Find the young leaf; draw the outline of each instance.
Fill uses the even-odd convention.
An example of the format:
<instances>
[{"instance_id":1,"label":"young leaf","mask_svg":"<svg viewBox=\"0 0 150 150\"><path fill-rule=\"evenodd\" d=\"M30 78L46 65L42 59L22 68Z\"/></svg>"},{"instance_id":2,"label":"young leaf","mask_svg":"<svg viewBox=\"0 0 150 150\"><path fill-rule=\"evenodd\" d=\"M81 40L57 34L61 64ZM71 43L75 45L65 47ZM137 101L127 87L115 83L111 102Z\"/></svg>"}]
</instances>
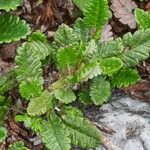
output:
<instances>
[{"instance_id":1,"label":"young leaf","mask_svg":"<svg viewBox=\"0 0 150 150\"><path fill-rule=\"evenodd\" d=\"M90 87L90 93L91 99L94 103L96 105L100 105L107 101L108 99L111 95L111 87L109 82L102 77L100 76L99 76L95 78L94 77L93 82Z\"/></svg>"},{"instance_id":2,"label":"young leaf","mask_svg":"<svg viewBox=\"0 0 150 150\"><path fill-rule=\"evenodd\" d=\"M75 45L70 45L70 46L62 48L59 49L57 55L57 60L61 69L70 68L73 66L75 66L77 64L79 57L78 47Z\"/></svg>"},{"instance_id":3,"label":"young leaf","mask_svg":"<svg viewBox=\"0 0 150 150\"><path fill-rule=\"evenodd\" d=\"M25 24L27 23L23 20L20 20L20 18L16 16L14 16L7 14L2 14L4 15L0 15L0 36L1 34L0 39L0 43L9 43L13 41L18 41L18 40L26 38L26 34L27 36L30 32L30 29L28 24Z\"/></svg>"},{"instance_id":4,"label":"young leaf","mask_svg":"<svg viewBox=\"0 0 150 150\"><path fill-rule=\"evenodd\" d=\"M90 1L91 0L73 0L73 1L78 8L84 12L85 12L87 8Z\"/></svg>"},{"instance_id":5,"label":"young leaf","mask_svg":"<svg viewBox=\"0 0 150 150\"><path fill-rule=\"evenodd\" d=\"M122 87L126 87L130 85L132 85L139 81L140 79L140 77L137 71L137 70L129 68L123 68L125 69L121 69L116 75L115 73L111 80L111 85L112 83L113 87L121 88Z\"/></svg>"},{"instance_id":6,"label":"young leaf","mask_svg":"<svg viewBox=\"0 0 150 150\"><path fill-rule=\"evenodd\" d=\"M145 31L141 30L140 30L136 32L132 35L131 33L128 33L123 36L123 43L126 49L125 48L124 53L119 56L124 63L127 67L131 66L135 66L135 65L139 64L139 62L144 60L148 58L150 53L150 29L146 29Z\"/></svg>"},{"instance_id":7,"label":"young leaf","mask_svg":"<svg viewBox=\"0 0 150 150\"><path fill-rule=\"evenodd\" d=\"M8 150L30 150L26 147L25 147L23 142L21 141L17 141L12 144L10 145L9 146Z\"/></svg>"},{"instance_id":8,"label":"young leaf","mask_svg":"<svg viewBox=\"0 0 150 150\"><path fill-rule=\"evenodd\" d=\"M81 115L83 113L79 113L79 109L77 112L75 109L69 109L69 111L67 110L65 110L64 114L61 116L63 121L66 126L66 129L69 131L72 143L73 144L79 146L83 148L94 148L99 145L101 140L100 135L98 131L94 125L87 120Z\"/></svg>"},{"instance_id":9,"label":"young leaf","mask_svg":"<svg viewBox=\"0 0 150 150\"><path fill-rule=\"evenodd\" d=\"M17 7L21 5L22 0L0 0L0 9L7 11L7 12L11 10L15 10Z\"/></svg>"},{"instance_id":10,"label":"young leaf","mask_svg":"<svg viewBox=\"0 0 150 150\"><path fill-rule=\"evenodd\" d=\"M120 54L123 52L123 47L124 49L122 42L123 41L119 38L114 41L112 41L102 42L98 44L98 50L97 57L98 59L110 57L119 55Z\"/></svg>"},{"instance_id":11,"label":"young leaf","mask_svg":"<svg viewBox=\"0 0 150 150\"><path fill-rule=\"evenodd\" d=\"M105 25L107 22L111 14L109 10L108 1L106 0L100 0L102 1L94 0L89 0L89 2L84 13L84 17L85 15L84 20L85 24L89 27L96 27L96 29L101 29L103 25Z\"/></svg>"},{"instance_id":12,"label":"young leaf","mask_svg":"<svg viewBox=\"0 0 150 150\"><path fill-rule=\"evenodd\" d=\"M7 131L4 127L0 127L0 143L4 141L6 139L7 135Z\"/></svg>"},{"instance_id":13,"label":"young leaf","mask_svg":"<svg viewBox=\"0 0 150 150\"><path fill-rule=\"evenodd\" d=\"M53 103L54 105L54 99L53 94L46 91L44 91L39 97L35 97L31 99L27 108L27 111L29 115L33 116L45 114L48 110L52 109L54 107Z\"/></svg>"},{"instance_id":14,"label":"young leaf","mask_svg":"<svg viewBox=\"0 0 150 150\"><path fill-rule=\"evenodd\" d=\"M70 150L71 146L70 145L71 141L69 137L69 132L66 130L65 129L63 123L59 117L55 114L51 114L48 121L43 121L42 123L43 127L41 132L40 133L41 138L43 142L49 150Z\"/></svg>"},{"instance_id":15,"label":"young leaf","mask_svg":"<svg viewBox=\"0 0 150 150\"><path fill-rule=\"evenodd\" d=\"M123 63L120 58L115 57L111 57L109 58L101 59L100 62L100 67L104 75L112 76L113 74L117 72L123 67Z\"/></svg>"},{"instance_id":16,"label":"young leaf","mask_svg":"<svg viewBox=\"0 0 150 150\"><path fill-rule=\"evenodd\" d=\"M55 37L54 35L54 40L56 44L56 45L60 46L64 46L74 43L78 41L78 39L76 35L75 33L74 35L73 29L68 26L64 24L62 24L62 26L61 24L56 32Z\"/></svg>"},{"instance_id":17,"label":"young leaf","mask_svg":"<svg viewBox=\"0 0 150 150\"><path fill-rule=\"evenodd\" d=\"M135 14L135 18L140 27L140 28L145 29L150 28L150 16L149 12L147 12L141 9L137 8L134 13Z\"/></svg>"},{"instance_id":18,"label":"young leaf","mask_svg":"<svg viewBox=\"0 0 150 150\"><path fill-rule=\"evenodd\" d=\"M37 78L39 79L32 78L28 78L30 79L27 79L21 82L19 86L19 90L22 97L25 98L27 99L25 100L30 100L31 98L40 96L41 92L42 94L43 86L43 82L44 84L43 78Z\"/></svg>"},{"instance_id":19,"label":"young leaf","mask_svg":"<svg viewBox=\"0 0 150 150\"><path fill-rule=\"evenodd\" d=\"M76 97L74 93L71 89L57 89L59 90L55 90L54 93L55 98L62 102L63 103L68 104L76 100Z\"/></svg>"},{"instance_id":20,"label":"young leaf","mask_svg":"<svg viewBox=\"0 0 150 150\"><path fill-rule=\"evenodd\" d=\"M83 20L84 19L78 18L73 26L74 30L74 33L77 35L78 39L82 41L83 42L87 42L89 39L89 34L90 36L89 30L86 26Z\"/></svg>"}]
</instances>

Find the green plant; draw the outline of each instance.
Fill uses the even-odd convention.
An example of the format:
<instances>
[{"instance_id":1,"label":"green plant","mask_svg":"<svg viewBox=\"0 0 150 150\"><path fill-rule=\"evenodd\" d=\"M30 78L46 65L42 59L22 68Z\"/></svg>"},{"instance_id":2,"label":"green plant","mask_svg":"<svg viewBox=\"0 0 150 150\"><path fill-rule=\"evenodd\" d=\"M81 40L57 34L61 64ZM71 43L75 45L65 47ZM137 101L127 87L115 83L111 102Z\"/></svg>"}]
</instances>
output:
<instances>
[{"instance_id":1,"label":"green plant","mask_svg":"<svg viewBox=\"0 0 150 150\"><path fill-rule=\"evenodd\" d=\"M26 147L25 147L23 142L21 141L18 141L14 142L14 143L9 145L8 150L30 150Z\"/></svg>"},{"instance_id":2,"label":"green plant","mask_svg":"<svg viewBox=\"0 0 150 150\"><path fill-rule=\"evenodd\" d=\"M7 135L7 131L4 127L0 127L0 143L4 141L6 139Z\"/></svg>"},{"instance_id":3,"label":"green plant","mask_svg":"<svg viewBox=\"0 0 150 150\"><path fill-rule=\"evenodd\" d=\"M67 150L71 149L71 144L85 148L94 148L99 145L101 141L101 137L99 132L95 126L91 122L87 120L79 109L72 106L72 103L78 100L85 104L90 104L101 105L106 102L111 95L112 88L128 87L127 86L134 84L140 80L140 77L135 67L138 64L149 57L150 53L150 28L145 27L137 31L133 34L129 33L125 34L122 38L117 38L113 41L105 42L100 41L101 32L103 27L108 21L111 15L109 9L107 0L103 0L99 1L95 0L86 0L87 4L81 0L74 0L75 4L83 11L84 19L78 18L72 28L64 24L60 25L54 37L54 40L50 45L43 34L38 32L33 33L28 39L18 50L15 60L15 76L19 85L19 91L22 97L28 102L27 113L15 116L16 121L23 122L25 126L33 131L40 136L47 149L54 150ZM54 82L49 84L48 88L44 88L43 67L45 63L50 63L52 61L58 72L58 79ZM136 17L137 22L141 25L140 17ZM7 87L4 91L8 91ZM14 87L15 83L11 86Z\"/></svg>"}]
</instances>

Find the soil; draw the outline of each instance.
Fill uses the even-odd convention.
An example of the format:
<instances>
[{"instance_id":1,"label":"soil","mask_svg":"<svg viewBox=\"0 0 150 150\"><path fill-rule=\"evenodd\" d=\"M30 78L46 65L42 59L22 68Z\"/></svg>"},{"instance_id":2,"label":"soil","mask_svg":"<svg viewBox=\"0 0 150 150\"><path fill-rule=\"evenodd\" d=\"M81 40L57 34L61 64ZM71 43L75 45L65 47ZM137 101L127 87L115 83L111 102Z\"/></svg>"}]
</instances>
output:
<instances>
[{"instance_id":1,"label":"soil","mask_svg":"<svg viewBox=\"0 0 150 150\"><path fill-rule=\"evenodd\" d=\"M32 31L37 31L39 30L46 34L50 42L53 40L53 36L56 30L61 23L64 23L70 25L74 23L75 19L82 16L81 11L73 4L72 0L44 0L40 2L36 0L24 0L23 5L16 10L11 13L19 16L30 24ZM26 128L20 123L15 122L14 119L15 114L25 109L26 107L26 103L21 101L18 93L18 89L14 89L7 94L13 97L13 106L10 111L7 118L6 122L6 126L8 130L8 137L5 142L0 145L0 150L7 150L9 144L17 140L21 140L24 141L26 146L32 150L43 150L45 149L38 136ZM126 93L132 97L139 99L138 100L150 102L150 60L148 59L137 66L142 79L140 83L121 90ZM23 41L18 42L14 42L9 44L0 44L0 75L7 73L14 65L14 59L16 55L16 51ZM113 12L113 16L109 23L113 37L119 37L128 32L135 32L138 28L132 29L129 26L122 23L117 19ZM52 66L46 66L44 72L45 82L48 82L50 80L56 80L57 76L57 72L53 68ZM139 8L141 8L150 12L150 2L140 2L139 0L135 0L135 2ZM94 114L91 115L93 116L92 120L94 120L96 116L96 113L100 113L99 111L95 111L100 109L94 107ZM85 112L87 115L91 111L91 107L90 109L87 108ZM102 130L110 132L109 129L103 127ZM51 79L49 78L51 73ZM15 109L18 108L18 110Z\"/></svg>"}]
</instances>

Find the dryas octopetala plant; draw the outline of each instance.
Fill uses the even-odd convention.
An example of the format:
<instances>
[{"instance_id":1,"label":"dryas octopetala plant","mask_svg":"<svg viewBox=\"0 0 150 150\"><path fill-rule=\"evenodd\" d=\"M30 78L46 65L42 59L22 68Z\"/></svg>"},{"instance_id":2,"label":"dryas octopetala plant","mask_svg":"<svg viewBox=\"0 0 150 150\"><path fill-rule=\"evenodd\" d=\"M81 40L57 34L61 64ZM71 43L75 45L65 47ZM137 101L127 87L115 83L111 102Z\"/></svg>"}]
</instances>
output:
<instances>
[{"instance_id":1,"label":"dryas octopetala plant","mask_svg":"<svg viewBox=\"0 0 150 150\"><path fill-rule=\"evenodd\" d=\"M140 77L135 67L141 61L147 59L150 54L150 15L142 10L139 9L135 10L135 17L140 29L133 34L129 33L125 34L122 38L117 38L111 41L100 41L101 33L104 25L108 23L108 20L111 16L107 0L73 0L77 7L83 11L84 18L78 18L74 24L70 27L64 24L60 25L54 37L54 40L50 45L44 34L37 32L31 34L26 42L18 49L16 58L15 59L15 69L1 79L0 84L1 95L5 94L11 88L16 86L16 79L19 86L19 91L22 98L23 99L28 101L27 111L15 117L16 121L23 122L26 127L29 128L38 135L39 135L46 148L50 150L70 150L72 145L79 146L83 148L95 148L101 143L101 136L99 131L91 122L86 119L81 111L73 105L73 102L78 101L86 105L89 104L101 105L106 102L111 95L112 88L128 87L127 86L134 84L140 80ZM46 61L48 66L51 62L57 68L58 74L58 78L55 82L49 83L48 87L44 87L43 67ZM10 41L8 39L3 42Z\"/></svg>"}]
</instances>

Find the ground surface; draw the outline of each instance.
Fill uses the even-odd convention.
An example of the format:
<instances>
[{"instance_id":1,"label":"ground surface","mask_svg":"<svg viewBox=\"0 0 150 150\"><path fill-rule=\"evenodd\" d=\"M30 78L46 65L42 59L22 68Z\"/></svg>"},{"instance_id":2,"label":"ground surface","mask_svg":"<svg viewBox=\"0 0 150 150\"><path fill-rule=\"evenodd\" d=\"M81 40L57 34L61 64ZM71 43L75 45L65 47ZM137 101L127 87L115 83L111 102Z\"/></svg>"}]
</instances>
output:
<instances>
[{"instance_id":1,"label":"ground surface","mask_svg":"<svg viewBox=\"0 0 150 150\"><path fill-rule=\"evenodd\" d=\"M85 115L93 121L103 131L105 139L104 143L104 147L98 149L105 150L150 150L150 83L150 64L148 60L137 66L142 78L142 81L136 85L122 90L127 93L130 97L120 94L115 94L109 103L104 105L100 108L92 106L83 110L85 111ZM78 16L82 16L81 12L73 5L72 0L45 0L41 3L39 3L35 0L24 0L23 6L19 8L15 11L13 13L20 16L21 18L26 20L30 25L32 27L32 31L35 31L39 30L45 33L48 37L51 42L53 34L54 35L57 28L61 23L63 23L71 25L75 20ZM18 112L27 106L19 100L18 89L13 90L9 93L13 97L14 105L9 114L7 121L7 128L9 132L9 135L5 143L0 146L0 149L4 150L7 149L8 144L16 140L23 140L28 147L33 150L43 150L44 148L40 141L38 137L29 130L25 129L23 125L15 122L13 116ZM137 28L132 18L128 25L126 20L115 17L115 10L112 4L113 0L110 0L110 7L113 13L113 16L105 30L109 30L109 32L104 32L104 38L109 39L121 36L128 31L135 32ZM14 66L14 59L16 55L16 50L22 41L12 43L0 45L0 75L8 71L10 68ZM150 11L150 2L139 2L138 0L134 0L133 8L139 7L148 11ZM128 6L127 4L124 10L128 10L131 2L130 0L127 0ZM48 80L53 70L50 71L49 75L45 75ZM15 109L17 105L18 110ZM131 14L129 13L129 19ZM45 67L49 69L49 66ZM135 100L131 98L132 96Z\"/></svg>"}]
</instances>

